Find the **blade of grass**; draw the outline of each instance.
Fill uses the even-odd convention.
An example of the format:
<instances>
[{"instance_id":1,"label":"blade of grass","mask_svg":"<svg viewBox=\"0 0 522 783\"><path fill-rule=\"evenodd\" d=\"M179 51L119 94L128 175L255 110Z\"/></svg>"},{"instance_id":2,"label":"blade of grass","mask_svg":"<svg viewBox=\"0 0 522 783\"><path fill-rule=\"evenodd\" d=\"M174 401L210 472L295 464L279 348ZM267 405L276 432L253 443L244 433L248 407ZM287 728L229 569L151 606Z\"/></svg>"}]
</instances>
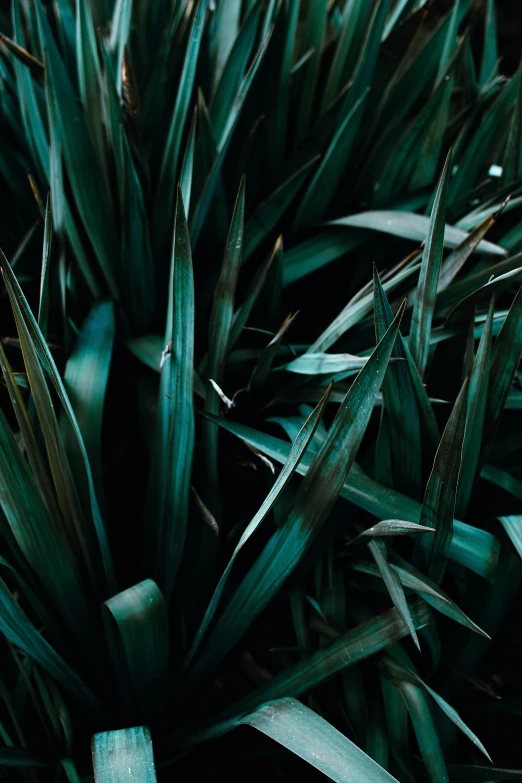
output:
<instances>
[{"instance_id":1,"label":"blade of grass","mask_svg":"<svg viewBox=\"0 0 522 783\"><path fill-rule=\"evenodd\" d=\"M149 727L136 727L95 734L92 741L92 750L94 777L95 783L156 783L156 777L151 737Z\"/></svg>"},{"instance_id":2,"label":"blade of grass","mask_svg":"<svg viewBox=\"0 0 522 783\"><path fill-rule=\"evenodd\" d=\"M123 702L128 704L126 716L128 720L134 709L133 696L148 719L157 718L161 712L167 688L169 640L168 607L156 584L152 580L148 579L121 592L104 602L105 614L104 618L109 647L113 658L114 670L120 682Z\"/></svg>"},{"instance_id":3,"label":"blade of grass","mask_svg":"<svg viewBox=\"0 0 522 783\"><path fill-rule=\"evenodd\" d=\"M263 503L242 534L236 546L210 601L200 626L184 662L184 669L191 663L210 624L215 614L231 570L239 552L266 517L294 474L304 453L308 448L323 414L328 397L328 390L323 398L310 415L297 435L282 469Z\"/></svg>"},{"instance_id":4,"label":"blade of grass","mask_svg":"<svg viewBox=\"0 0 522 783\"><path fill-rule=\"evenodd\" d=\"M445 163L436 192L430 221L430 225L423 253L422 263L414 302L409 340L409 346L412 356L421 376L425 373L428 360L429 342L437 289L442 258L444 239L444 223L446 204L446 195L451 166L451 149Z\"/></svg>"},{"instance_id":5,"label":"blade of grass","mask_svg":"<svg viewBox=\"0 0 522 783\"><path fill-rule=\"evenodd\" d=\"M317 714L296 700L287 698L265 705L242 722L256 728L298 755L325 775L338 783L352 783L356 780L365 781L369 783L392 783L395 779L358 747Z\"/></svg>"},{"instance_id":6,"label":"blade of grass","mask_svg":"<svg viewBox=\"0 0 522 783\"><path fill-rule=\"evenodd\" d=\"M161 372L153 462L145 515L144 546L149 558L149 566L166 600L170 598L183 550L187 524L194 437L193 388L194 358L194 288L190 242L181 193L178 188L169 288L169 302L165 335L164 361Z\"/></svg>"},{"instance_id":7,"label":"blade of grass","mask_svg":"<svg viewBox=\"0 0 522 783\"><path fill-rule=\"evenodd\" d=\"M449 549L453 535L453 523L462 453L467 406L468 384L465 382L456 401L442 436L425 492L419 523L437 530L434 535L418 537L417 542L415 564L425 566L429 577L439 584L445 571Z\"/></svg>"},{"instance_id":8,"label":"blade of grass","mask_svg":"<svg viewBox=\"0 0 522 783\"><path fill-rule=\"evenodd\" d=\"M255 619L294 569L310 544L323 525L339 496L369 421L376 396L396 338L403 309L401 309L394 321L353 383L340 408L326 439L315 456L305 479L300 486L285 524L275 532L233 596L210 634L204 651L192 670L192 676L197 680L217 665Z\"/></svg>"}]
</instances>

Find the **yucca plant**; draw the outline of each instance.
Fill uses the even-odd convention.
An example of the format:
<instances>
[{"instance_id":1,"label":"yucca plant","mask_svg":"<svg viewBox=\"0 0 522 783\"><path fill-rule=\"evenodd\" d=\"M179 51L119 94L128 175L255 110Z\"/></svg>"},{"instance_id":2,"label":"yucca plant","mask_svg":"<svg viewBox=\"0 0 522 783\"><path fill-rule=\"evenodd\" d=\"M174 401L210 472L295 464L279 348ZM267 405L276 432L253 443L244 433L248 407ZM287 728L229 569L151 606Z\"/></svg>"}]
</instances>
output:
<instances>
[{"instance_id":1,"label":"yucca plant","mask_svg":"<svg viewBox=\"0 0 522 783\"><path fill-rule=\"evenodd\" d=\"M0 147L2 272L0 458L0 628L2 635L0 761L3 777L108 781L201 780L252 781L324 774L340 782L522 780L520 746L508 740L520 727L519 588L522 577L522 495L520 358L522 335L522 85L520 72L505 74L498 56L495 0L421 0L76 0L15 0L1 19L2 143Z\"/></svg>"}]
</instances>

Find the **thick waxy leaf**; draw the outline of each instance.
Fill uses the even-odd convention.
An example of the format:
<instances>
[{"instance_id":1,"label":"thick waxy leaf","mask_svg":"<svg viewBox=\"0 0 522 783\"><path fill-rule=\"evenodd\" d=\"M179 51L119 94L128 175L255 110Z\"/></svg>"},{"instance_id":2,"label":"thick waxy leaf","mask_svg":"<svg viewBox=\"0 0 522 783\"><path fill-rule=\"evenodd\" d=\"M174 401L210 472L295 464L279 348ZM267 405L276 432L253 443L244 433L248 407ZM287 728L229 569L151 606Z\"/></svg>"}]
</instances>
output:
<instances>
[{"instance_id":1,"label":"thick waxy leaf","mask_svg":"<svg viewBox=\"0 0 522 783\"><path fill-rule=\"evenodd\" d=\"M113 731L109 731L97 734L93 737L92 746L94 777L96 783L156 783L156 776L150 730L146 727L137 727Z\"/></svg>"},{"instance_id":2,"label":"thick waxy leaf","mask_svg":"<svg viewBox=\"0 0 522 783\"><path fill-rule=\"evenodd\" d=\"M194 439L193 386L194 358L194 288L190 242L181 194L178 190L169 286L169 300L159 394L153 462L145 515L144 546L149 558L149 565L164 596L168 601L174 585L177 569L181 559L186 532Z\"/></svg>"},{"instance_id":3,"label":"thick waxy leaf","mask_svg":"<svg viewBox=\"0 0 522 783\"><path fill-rule=\"evenodd\" d=\"M284 525L275 532L228 604L209 637L205 650L199 662L195 664L194 676L200 676L218 663L262 610L295 568L311 542L324 524L338 497L365 431L397 334L402 313L402 309L354 382L341 406L326 438L313 460L305 480L301 483L289 516Z\"/></svg>"},{"instance_id":4,"label":"thick waxy leaf","mask_svg":"<svg viewBox=\"0 0 522 783\"><path fill-rule=\"evenodd\" d=\"M436 192L420 270L419 281L415 296L409 340L408 344L415 363L422 378L427 367L431 328L443 251L446 201L446 195L451 165L451 150L447 157L443 171Z\"/></svg>"},{"instance_id":5,"label":"thick waxy leaf","mask_svg":"<svg viewBox=\"0 0 522 783\"><path fill-rule=\"evenodd\" d=\"M395 779L360 749L316 713L294 699L283 699L263 706L242 722L256 728L291 750L331 779L341 783L358 783L364 781L368 783L392 783Z\"/></svg>"},{"instance_id":6,"label":"thick waxy leaf","mask_svg":"<svg viewBox=\"0 0 522 783\"><path fill-rule=\"evenodd\" d=\"M108 599L104 604L106 608L106 628L116 673L120 680L123 701L129 705L128 710L134 711L134 698L146 715L153 719L161 710L166 690L169 646L168 612L167 605L156 584L152 580L148 579Z\"/></svg>"}]
</instances>

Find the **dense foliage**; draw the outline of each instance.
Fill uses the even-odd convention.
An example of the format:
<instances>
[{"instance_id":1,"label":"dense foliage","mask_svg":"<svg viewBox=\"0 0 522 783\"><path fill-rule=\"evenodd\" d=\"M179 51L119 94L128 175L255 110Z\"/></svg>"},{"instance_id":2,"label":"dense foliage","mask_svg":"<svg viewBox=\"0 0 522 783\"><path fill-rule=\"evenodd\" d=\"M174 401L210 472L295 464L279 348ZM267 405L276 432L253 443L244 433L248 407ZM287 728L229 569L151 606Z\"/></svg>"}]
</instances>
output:
<instances>
[{"instance_id":1,"label":"dense foliage","mask_svg":"<svg viewBox=\"0 0 522 783\"><path fill-rule=\"evenodd\" d=\"M522 686L518 604L522 577L522 380L518 372L522 335L522 79L499 59L495 0L134 0L15 0L1 19L0 245L3 280L0 315L0 631L0 763L3 777L76 781L92 777L91 737L96 781L249 781L306 776L364 783L522 780L521 722Z\"/></svg>"}]
</instances>

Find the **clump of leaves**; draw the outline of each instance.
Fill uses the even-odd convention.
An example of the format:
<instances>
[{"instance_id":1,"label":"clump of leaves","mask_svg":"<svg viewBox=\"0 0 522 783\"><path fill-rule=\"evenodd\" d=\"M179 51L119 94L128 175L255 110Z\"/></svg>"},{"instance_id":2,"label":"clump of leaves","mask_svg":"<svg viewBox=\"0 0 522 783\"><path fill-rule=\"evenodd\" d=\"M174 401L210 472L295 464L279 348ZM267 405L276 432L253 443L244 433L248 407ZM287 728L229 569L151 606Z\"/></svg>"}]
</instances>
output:
<instances>
[{"instance_id":1,"label":"clump of leaves","mask_svg":"<svg viewBox=\"0 0 522 783\"><path fill-rule=\"evenodd\" d=\"M522 780L520 749L506 741L522 701L516 606L522 572L519 358L522 350L522 87L520 71L507 77L498 63L494 0L456 0L446 8L421 0L159 0L15 1L2 20L1 266L3 277L1 320L0 500L1 762L4 775L48 779L154 782L156 775L183 780L253 780L309 774L288 750L337 782Z\"/></svg>"}]
</instances>

